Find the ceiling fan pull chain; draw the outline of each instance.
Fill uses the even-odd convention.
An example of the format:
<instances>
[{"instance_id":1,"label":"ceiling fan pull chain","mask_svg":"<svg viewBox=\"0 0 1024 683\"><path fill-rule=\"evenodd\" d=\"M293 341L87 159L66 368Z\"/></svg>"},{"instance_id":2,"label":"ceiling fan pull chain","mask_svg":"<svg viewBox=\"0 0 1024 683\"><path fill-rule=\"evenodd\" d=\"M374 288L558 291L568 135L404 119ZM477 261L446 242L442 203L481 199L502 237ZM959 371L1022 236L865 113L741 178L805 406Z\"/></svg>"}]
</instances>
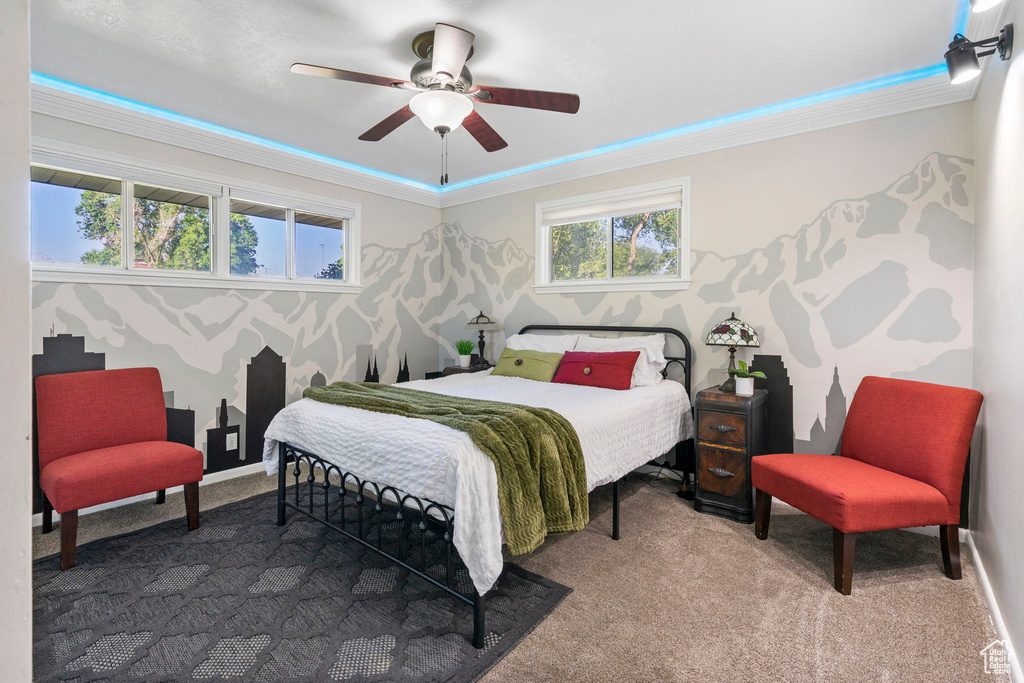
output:
<instances>
[{"instance_id":1,"label":"ceiling fan pull chain","mask_svg":"<svg viewBox=\"0 0 1024 683\"><path fill-rule=\"evenodd\" d=\"M441 135L441 152L440 156L441 168L439 183L443 186L445 183L444 177L445 175L445 159L444 152L445 140L444 135Z\"/></svg>"},{"instance_id":2,"label":"ceiling fan pull chain","mask_svg":"<svg viewBox=\"0 0 1024 683\"><path fill-rule=\"evenodd\" d=\"M444 156L444 171L443 184L448 184L448 176L447 171L448 159L448 155L447 146L448 148L447 136L443 136Z\"/></svg>"}]
</instances>

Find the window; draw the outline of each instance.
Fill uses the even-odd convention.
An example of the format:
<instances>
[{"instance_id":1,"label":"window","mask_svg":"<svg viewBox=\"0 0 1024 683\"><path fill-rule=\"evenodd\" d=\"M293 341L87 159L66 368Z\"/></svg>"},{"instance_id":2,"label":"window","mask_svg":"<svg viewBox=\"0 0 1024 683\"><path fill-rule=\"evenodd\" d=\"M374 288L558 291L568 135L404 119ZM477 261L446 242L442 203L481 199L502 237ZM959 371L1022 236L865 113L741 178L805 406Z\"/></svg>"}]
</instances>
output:
<instances>
[{"instance_id":1,"label":"window","mask_svg":"<svg viewBox=\"0 0 1024 683\"><path fill-rule=\"evenodd\" d=\"M296 276L300 278L310 278L340 280L344 280L344 221L309 213L295 212Z\"/></svg>"},{"instance_id":2,"label":"window","mask_svg":"<svg viewBox=\"0 0 1024 683\"><path fill-rule=\"evenodd\" d=\"M231 275L286 277L286 259L287 209L231 199L230 212L230 271Z\"/></svg>"},{"instance_id":3,"label":"window","mask_svg":"<svg viewBox=\"0 0 1024 683\"><path fill-rule=\"evenodd\" d=\"M33 276L36 280L234 288L357 292L359 284L358 206L323 198L264 189L253 191L156 172L138 179L117 178L111 165L97 162L103 173L93 174L34 164L31 170Z\"/></svg>"},{"instance_id":4,"label":"window","mask_svg":"<svg viewBox=\"0 0 1024 683\"><path fill-rule=\"evenodd\" d=\"M211 272L210 221L210 197L193 193L135 184L133 209L134 251L132 267L203 272Z\"/></svg>"},{"instance_id":5,"label":"window","mask_svg":"<svg viewBox=\"0 0 1024 683\"><path fill-rule=\"evenodd\" d=\"M689 283L688 177L687 178L537 204L538 263L536 288L540 291L563 292L627 290L685 289Z\"/></svg>"},{"instance_id":6,"label":"window","mask_svg":"<svg viewBox=\"0 0 1024 683\"><path fill-rule=\"evenodd\" d=\"M121 262L121 208L122 182L118 180L34 166L31 170L31 258L35 263L82 264L92 266L119 266Z\"/></svg>"}]
</instances>

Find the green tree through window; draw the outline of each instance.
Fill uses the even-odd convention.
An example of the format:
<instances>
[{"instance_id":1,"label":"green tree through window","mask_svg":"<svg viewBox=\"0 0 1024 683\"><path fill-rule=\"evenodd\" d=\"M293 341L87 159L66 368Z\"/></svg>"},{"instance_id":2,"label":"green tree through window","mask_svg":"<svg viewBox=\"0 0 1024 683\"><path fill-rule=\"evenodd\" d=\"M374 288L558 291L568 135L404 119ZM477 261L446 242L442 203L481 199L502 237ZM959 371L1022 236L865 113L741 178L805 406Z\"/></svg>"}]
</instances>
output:
<instances>
[{"instance_id":1,"label":"green tree through window","mask_svg":"<svg viewBox=\"0 0 1024 683\"><path fill-rule=\"evenodd\" d=\"M327 279L340 280L344 279L344 258L342 257L336 261L329 264L318 273L314 275L314 278L321 279Z\"/></svg>"},{"instance_id":2,"label":"green tree through window","mask_svg":"<svg viewBox=\"0 0 1024 683\"><path fill-rule=\"evenodd\" d=\"M607 218L556 226L552 226L552 254L553 280L577 280L601 278L607 277Z\"/></svg>"},{"instance_id":3,"label":"green tree through window","mask_svg":"<svg viewBox=\"0 0 1024 683\"><path fill-rule=\"evenodd\" d=\"M677 275L679 271L679 209L667 209L553 226L551 230L552 268L552 281L585 280L645 276ZM611 248L611 273L608 272L608 249ZM609 248L609 220L611 243Z\"/></svg>"},{"instance_id":4,"label":"green tree through window","mask_svg":"<svg viewBox=\"0 0 1024 683\"><path fill-rule=\"evenodd\" d=\"M613 277L646 276L674 274L678 273L678 251L679 223L678 210L673 209L612 218L613 242Z\"/></svg>"},{"instance_id":5,"label":"green tree through window","mask_svg":"<svg viewBox=\"0 0 1024 683\"><path fill-rule=\"evenodd\" d=\"M137 198L134 205L135 237L134 260L143 267L197 271L210 270L210 228L208 208ZM82 257L82 263L93 265L116 265L120 263L121 239L121 197L94 191L84 191L74 213L79 217L78 229L84 238L98 241L104 246L86 252ZM231 239L230 265L232 274L254 274L260 266L256 260L257 234L248 218L239 214L231 214Z\"/></svg>"}]
</instances>

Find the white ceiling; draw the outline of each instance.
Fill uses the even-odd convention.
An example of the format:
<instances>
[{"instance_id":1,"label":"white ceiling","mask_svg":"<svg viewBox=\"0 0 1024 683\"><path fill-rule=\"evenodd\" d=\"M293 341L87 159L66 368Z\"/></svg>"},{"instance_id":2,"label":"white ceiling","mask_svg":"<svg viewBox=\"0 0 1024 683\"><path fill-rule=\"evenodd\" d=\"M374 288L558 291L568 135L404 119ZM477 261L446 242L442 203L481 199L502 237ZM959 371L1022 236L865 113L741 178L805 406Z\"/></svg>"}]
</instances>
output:
<instances>
[{"instance_id":1,"label":"white ceiling","mask_svg":"<svg viewBox=\"0 0 1024 683\"><path fill-rule=\"evenodd\" d=\"M561 0L254 0L238 1L34 0L32 4L32 66L34 71L357 164L433 184L438 180L440 140L416 120L410 121L380 142L360 142L357 136L408 102L412 93L394 89L294 75L287 69L296 60L407 80L415 58L409 47L412 37L441 20L476 33L475 55L468 64L478 84L576 92L583 102L577 116L478 103L476 109L509 143L509 148L487 154L464 130L452 134L449 145L449 175L454 182L533 164L683 125L939 63L966 0Z\"/></svg>"}]
</instances>

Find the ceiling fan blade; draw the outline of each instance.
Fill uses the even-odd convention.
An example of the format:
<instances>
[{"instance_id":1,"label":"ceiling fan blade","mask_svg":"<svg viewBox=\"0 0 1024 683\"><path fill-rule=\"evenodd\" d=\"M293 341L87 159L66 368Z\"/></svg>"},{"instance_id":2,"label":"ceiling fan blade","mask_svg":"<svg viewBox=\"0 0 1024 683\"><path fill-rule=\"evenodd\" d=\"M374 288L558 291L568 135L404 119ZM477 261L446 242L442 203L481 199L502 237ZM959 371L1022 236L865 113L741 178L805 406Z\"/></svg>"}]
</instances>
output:
<instances>
[{"instance_id":1,"label":"ceiling fan blade","mask_svg":"<svg viewBox=\"0 0 1024 683\"><path fill-rule=\"evenodd\" d=\"M493 152L506 148L508 144L476 111L472 111L464 120L462 125L482 146L488 152Z\"/></svg>"},{"instance_id":2,"label":"ceiling fan blade","mask_svg":"<svg viewBox=\"0 0 1024 683\"><path fill-rule=\"evenodd\" d=\"M346 81L391 87L397 87L417 89L412 83L398 79L394 79L368 74L332 68L301 63L296 63L291 66L291 72L298 74L323 77Z\"/></svg>"},{"instance_id":3,"label":"ceiling fan blade","mask_svg":"<svg viewBox=\"0 0 1024 683\"><path fill-rule=\"evenodd\" d=\"M574 114L578 112L580 104L580 97L575 94L485 86L474 86L466 93L481 103L495 104L536 109Z\"/></svg>"},{"instance_id":4,"label":"ceiling fan blade","mask_svg":"<svg viewBox=\"0 0 1024 683\"><path fill-rule=\"evenodd\" d=\"M392 114L358 137L359 140L368 141L378 141L395 130L404 123L415 116L409 106L407 105Z\"/></svg>"},{"instance_id":5,"label":"ceiling fan blade","mask_svg":"<svg viewBox=\"0 0 1024 683\"><path fill-rule=\"evenodd\" d=\"M457 81L461 75L463 67L469 55L475 38L474 34L457 27L441 23L436 23L432 51L432 70L435 76L443 83L450 81Z\"/></svg>"}]
</instances>

